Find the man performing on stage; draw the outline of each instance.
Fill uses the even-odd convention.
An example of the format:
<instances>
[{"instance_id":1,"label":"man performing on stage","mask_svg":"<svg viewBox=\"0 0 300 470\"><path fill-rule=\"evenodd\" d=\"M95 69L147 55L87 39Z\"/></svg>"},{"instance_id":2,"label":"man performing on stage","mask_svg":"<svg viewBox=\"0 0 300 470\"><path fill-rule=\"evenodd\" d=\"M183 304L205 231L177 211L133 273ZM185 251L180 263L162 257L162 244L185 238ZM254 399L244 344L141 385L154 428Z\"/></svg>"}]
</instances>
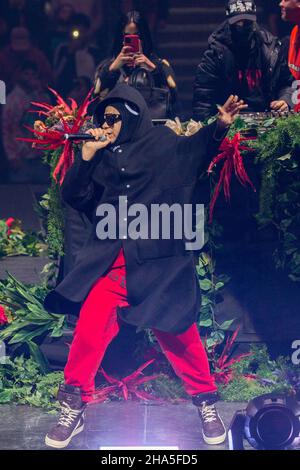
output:
<instances>
[{"instance_id":1,"label":"man performing on stage","mask_svg":"<svg viewBox=\"0 0 300 470\"><path fill-rule=\"evenodd\" d=\"M165 126L153 127L145 100L136 90L120 83L96 109L94 119L97 128L88 131L97 140L84 143L82 153L69 170L62 185L62 196L65 202L91 219L93 228L85 244L77 256L75 266L65 278L45 299L45 307L52 312L65 313L77 307L80 313L64 374L65 383L61 385L58 396L62 412L56 425L46 436L46 445L56 448L65 448L74 436L83 430L85 409L88 402L92 402L95 389L94 379L108 345L118 333L123 321L142 328L151 328L176 374L182 379L185 390L198 410L202 425L203 438L207 444L219 444L225 441L226 431L214 404L218 399L217 388L210 373L208 359L200 338L196 321L200 309L201 299L193 252L186 250L184 238L165 239L160 232L158 238L131 238L130 233L120 236L128 219L120 217L119 196L125 198L129 208L137 203L149 208L156 204L184 206L191 203L198 176L208 168L236 115L247 106L236 96L231 96L220 110L217 120L190 137L181 137ZM99 240L99 221L103 204L113 206L117 213L117 236Z\"/></svg>"},{"instance_id":2,"label":"man performing on stage","mask_svg":"<svg viewBox=\"0 0 300 470\"><path fill-rule=\"evenodd\" d=\"M280 3L282 20L297 24L296 25L291 33L290 42L289 57L288 62L291 73L294 76L295 80L300 80L300 0L283 0ZM300 112L300 102L296 103L294 108L296 112Z\"/></svg>"}]
</instances>

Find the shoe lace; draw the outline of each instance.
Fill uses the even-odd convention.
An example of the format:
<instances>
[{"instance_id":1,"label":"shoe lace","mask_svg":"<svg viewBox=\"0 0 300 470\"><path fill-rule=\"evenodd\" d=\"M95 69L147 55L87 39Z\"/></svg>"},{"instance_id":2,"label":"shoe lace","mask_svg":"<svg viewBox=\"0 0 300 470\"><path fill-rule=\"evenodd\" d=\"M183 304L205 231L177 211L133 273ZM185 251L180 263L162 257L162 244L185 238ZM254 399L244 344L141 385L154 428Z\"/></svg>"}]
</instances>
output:
<instances>
[{"instance_id":1,"label":"shoe lace","mask_svg":"<svg viewBox=\"0 0 300 470\"><path fill-rule=\"evenodd\" d=\"M61 413L58 423L58 424L63 426L70 427L75 419L78 417L81 412L81 410L75 410L70 407L67 403L63 402L61 406L62 406Z\"/></svg>"},{"instance_id":2,"label":"shoe lace","mask_svg":"<svg viewBox=\"0 0 300 470\"><path fill-rule=\"evenodd\" d=\"M201 410L201 414L205 423L216 421L217 417L217 411L214 405L207 405L205 402L202 406Z\"/></svg>"}]
</instances>

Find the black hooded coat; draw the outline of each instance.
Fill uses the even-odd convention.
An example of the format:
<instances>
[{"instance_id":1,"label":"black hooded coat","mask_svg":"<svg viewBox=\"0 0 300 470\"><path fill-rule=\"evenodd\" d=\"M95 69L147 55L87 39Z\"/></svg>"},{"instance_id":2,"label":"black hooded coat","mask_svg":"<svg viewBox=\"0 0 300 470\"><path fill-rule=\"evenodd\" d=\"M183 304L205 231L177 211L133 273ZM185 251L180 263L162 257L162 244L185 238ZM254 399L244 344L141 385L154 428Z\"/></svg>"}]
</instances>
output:
<instances>
[{"instance_id":1,"label":"black hooded coat","mask_svg":"<svg viewBox=\"0 0 300 470\"><path fill-rule=\"evenodd\" d=\"M141 239L121 238L101 240L97 237L96 228L100 218L95 211L100 204L109 203L115 207L118 219L119 196L127 196L128 208L133 203L142 203L150 210L150 204L191 204L199 175L207 169L212 157L216 154L220 143L216 123L206 126L190 137L179 136L166 126L153 127L147 106L141 95L135 89L120 83L97 108L95 112L96 119L103 114L106 106L123 100L140 111L137 121L131 128L131 135L121 130L121 143L116 142L99 151L91 161L87 162L78 157L67 173L62 186L62 198L69 205L75 209L86 214L92 222L92 228L83 246L77 255L73 268L56 288L47 295L44 304L49 311L60 313L78 313L82 303L99 277L106 274L122 246L125 254L127 289L129 307L118 307L117 314L126 322L141 328L154 328L175 334L181 333L187 329L197 320L201 303L200 287L196 271L193 252L185 250L185 239ZM99 314L101 314L101 299L99 299ZM126 223L130 224L130 216Z\"/></svg>"}]
</instances>

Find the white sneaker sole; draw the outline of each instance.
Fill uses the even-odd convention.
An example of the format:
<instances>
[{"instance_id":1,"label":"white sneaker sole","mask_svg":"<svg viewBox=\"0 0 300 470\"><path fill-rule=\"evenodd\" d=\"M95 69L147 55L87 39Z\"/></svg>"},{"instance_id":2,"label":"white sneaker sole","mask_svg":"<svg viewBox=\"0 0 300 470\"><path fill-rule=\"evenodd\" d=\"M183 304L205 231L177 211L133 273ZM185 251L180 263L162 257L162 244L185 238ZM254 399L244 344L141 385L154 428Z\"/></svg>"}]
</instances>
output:
<instances>
[{"instance_id":1,"label":"white sneaker sole","mask_svg":"<svg viewBox=\"0 0 300 470\"><path fill-rule=\"evenodd\" d=\"M219 417L221 422L225 430L224 434L220 435L221 436L213 437L211 438L204 435L203 430L202 433L203 439L206 444L211 445L216 445L224 443L224 440L225 442L227 436L227 432L224 424L222 420L219 415Z\"/></svg>"},{"instance_id":2,"label":"white sneaker sole","mask_svg":"<svg viewBox=\"0 0 300 470\"><path fill-rule=\"evenodd\" d=\"M203 439L206 444L211 445L216 445L224 443L226 439L227 435L226 431L224 434L213 438L210 438L206 436L202 433Z\"/></svg>"},{"instance_id":3,"label":"white sneaker sole","mask_svg":"<svg viewBox=\"0 0 300 470\"><path fill-rule=\"evenodd\" d=\"M69 438L64 441L57 441L50 438L46 434L45 440L45 444L50 447L58 449L62 449L68 446L70 443L73 437L82 432L84 428L84 424L83 424L79 427L74 429L74 430Z\"/></svg>"}]
</instances>

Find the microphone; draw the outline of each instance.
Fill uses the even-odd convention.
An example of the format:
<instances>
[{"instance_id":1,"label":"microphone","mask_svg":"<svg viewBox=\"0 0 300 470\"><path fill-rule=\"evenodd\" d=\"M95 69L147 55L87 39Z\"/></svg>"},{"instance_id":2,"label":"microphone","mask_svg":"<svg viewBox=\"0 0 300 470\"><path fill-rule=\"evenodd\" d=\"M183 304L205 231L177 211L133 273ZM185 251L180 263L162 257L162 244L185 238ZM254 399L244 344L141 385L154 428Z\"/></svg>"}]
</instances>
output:
<instances>
[{"instance_id":1,"label":"microphone","mask_svg":"<svg viewBox=\"0 0 300 470\"><path fill-rule=\"evenodd\" d=\"M96 141L95 137L89 134L80 133L76 134L70 134L66 133L65 135L64 133L64 139L68 141ZM103 136L97 141L104 142L108 139L107 138L106 136Z\"/></svg>"}]
</instances>

